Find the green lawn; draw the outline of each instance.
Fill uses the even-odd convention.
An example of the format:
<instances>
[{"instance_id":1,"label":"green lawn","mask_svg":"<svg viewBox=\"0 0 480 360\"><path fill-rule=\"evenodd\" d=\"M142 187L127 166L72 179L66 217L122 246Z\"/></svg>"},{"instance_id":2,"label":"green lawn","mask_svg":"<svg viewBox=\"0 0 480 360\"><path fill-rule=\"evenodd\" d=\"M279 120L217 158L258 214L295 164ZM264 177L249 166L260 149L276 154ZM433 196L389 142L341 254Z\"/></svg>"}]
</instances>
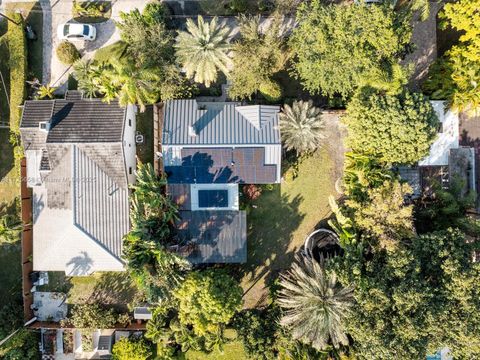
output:
<instances>
[{"instance_id":1,"label":"green lawn","mask_svg":"<svg viewBox=\"0 0 480 360\"><path fill-rule=\"evenodd\" d=\"M67 294L67 303L72 304L91 302L112 306L119 311L127 311L130 304L138 293L136 286L129 277L126 272L102 272L96 273L90 276L80 277L66 277L63 272L49 272L49 284L41 288L41 291L49 291L62 292Z\"/></svg>"},{"instance_id":2,"label":"green lawn","mask_svg":"<svg viewBox=\"0 0 480 360\"><path fill-rule=\"evenodd\" d=\"M137 144L137 154L139 158L142 163L153 163L154 158L153 149L153 106L149 104L144 112L138 112L136 119L136 130L144 135L144 144Z\"/></svg>"},{"instance_id":3,"label":"green lawn","mask_svg":"<svg viewBox=\"0 0 480 360\"><path fill-rule=\"evenodd\" d=\"M20 10L24 16L26 23L32 26L38 37L38 39L34 41L27 40L28 60L28 74L27 78L30 80L35 77L42 81L43 53L43 18L41 6L39 2L13 2L6 4L6 9L12 11L16 11Z\"/></svg>"},{"instance_id":4,"label":"green lawn","mask_svg":"<svg viewBox=\"0 0 480 360\"><path fill-rule=\"evenodd\" d=\"M245 292L244 299L246 307L260 306L265 303L267 292L267 287L275 278L280 270L288 268L292 261L295 254L303 244L306 236L316 227L330 216L330 209L328 203L329 195L336 194L334 186L335 180L333 160L328 150L324 149L303 161L299 167L298 177L290 182L275 186L272 191L264 191L260 198L252 204L258 207L251 209L247 216L248 230L248 259L246 264L241 267L242 275L241 284Z\"/></svg>"},{"instance_id":5,"label":"green lawn","mask_svg":"<svg viewBox=\"0 0 480 360\"><path fill-rule=\"evenodd\" d=\"M190 350L183 354L178 359L193 360L243 360L247 358L242 343L239 341L234 341L225 345L224 344L223 352L215 351L207 354L203 352Z\"/></svg>"}]
</instances>

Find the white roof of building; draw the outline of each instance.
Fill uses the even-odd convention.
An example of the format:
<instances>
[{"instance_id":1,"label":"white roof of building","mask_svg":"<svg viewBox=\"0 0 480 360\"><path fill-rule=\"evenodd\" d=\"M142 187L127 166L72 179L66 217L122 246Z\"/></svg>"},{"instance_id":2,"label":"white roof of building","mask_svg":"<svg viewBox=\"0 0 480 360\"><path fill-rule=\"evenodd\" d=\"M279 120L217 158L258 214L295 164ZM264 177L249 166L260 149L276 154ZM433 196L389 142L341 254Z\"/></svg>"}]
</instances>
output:
<instances>
[{"instance_id":1,"label":"white roof of building","mask_svg":"<svg viewBox=\"0 0 480 360\"><path fill-rule=\"evenodd\" d=\"M447 166L450 150L459 147L459 119L458 114L450 110L445 111L445 101L431 101L433 107L442 125L435 142L431 146L429 155L418 162L419 166Z\"/></svg>"}]
</instances>

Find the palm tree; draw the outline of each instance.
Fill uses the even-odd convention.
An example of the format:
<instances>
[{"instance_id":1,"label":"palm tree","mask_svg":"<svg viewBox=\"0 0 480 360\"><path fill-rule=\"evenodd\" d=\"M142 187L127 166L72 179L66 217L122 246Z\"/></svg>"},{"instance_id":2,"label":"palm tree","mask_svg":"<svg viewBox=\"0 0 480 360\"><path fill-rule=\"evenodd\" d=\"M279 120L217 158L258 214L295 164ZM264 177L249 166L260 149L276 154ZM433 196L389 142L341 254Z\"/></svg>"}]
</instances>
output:
<instances>
[{"instance_id":1,"label":"palm tree","mask_svg":"<svg viewBox=\"0 0 480 360\"><path fill-rule=\"evenodd\" d=\"M100 91L105 95L104 99L108 102L118 97L120 105L125 106L129 104L138 104L141 111L145 111L145 105L155 103L159 98L158 89L160 79L156 70L148 68L138 67L134 64L112 60L110 66L104 69L104 73L99 87Z\"/></svg>"},{"instance_id":2,"label":"palm tree","mask_svg":"<svg viewBox=\"0 0 480 360\"><path fill-rule=\"evenodd\" d=\"M217 70L227 73L230 60L227 54L230 48L229 43L230 29L224 24L218 24L218 20L215 16L210 23L206 23L201 15L199 16L197 25L190 19L187 20L187 32L183 31L178 34L175 45L176 51L176 56L186 72L188 78L193 78L196 82L203 83L208 87L217 79Z\"/></svg>"},{"instance_id":3,"label":"palm tree","mask_svg":"<svg viewBox=\"0 0 480 360\"><path fill-rule=\"evenodd\" d=\"M0 219L0 243L4 242L7 243L13 243L20 240L20 234L22 230L23 226L21 221L17 215L4 214Z\"/></svg>"},{"instance_id":4,"label":"palm tree","mask_svg":"<svg viewBox=\"0 0 480 360\"><path fill-rule=\"evenodd\" d=\"M291 329L293 338L307 344L318 350L326 349L330 343L335 347L349 344L343 325L344 320L349 313L353 302L353 287L342 288L338 285L336 275L332 273L327 273L321 264L310 258L297 256L290 271L285 275L281 275L280 281L281 289L277 300L284 313L279 323Z\"/></svg>"},{"instance_id":5,"label":"palm tree","mask_svg":"<svg viewBox=\"0 0 480 360\"><path fill-rule=\"evenodd\" d=\"M283 111L280 115L280 127L283 140L287 150L295 149L297 153L312 152L320 146L322 141L326 137L324 131L325 127L325 123L322 117L320 108L314 107L312 101L295 101L292 106L284 105Z\"/></svg>"},{"instance_id":6,"label":"palm tree","mask_svg":"<svg viewBox=\"0 0 480 360\"><path fill-rule=\"evenodd\" d=\"M52 87L49 85L41 85L37 92L37 97L40 99L48 98L49 99L53 99L54 97L54 93L57 88L56 87Z\"/></svg>"}]
</instances>

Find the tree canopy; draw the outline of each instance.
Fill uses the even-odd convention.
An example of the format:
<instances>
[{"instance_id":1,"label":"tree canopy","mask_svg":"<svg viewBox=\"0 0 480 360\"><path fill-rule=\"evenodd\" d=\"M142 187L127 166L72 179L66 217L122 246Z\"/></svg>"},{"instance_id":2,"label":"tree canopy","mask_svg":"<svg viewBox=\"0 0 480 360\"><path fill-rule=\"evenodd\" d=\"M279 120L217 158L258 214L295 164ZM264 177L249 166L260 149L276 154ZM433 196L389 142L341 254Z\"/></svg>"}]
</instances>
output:
<instances>
[{"instance_id":1,"label":"tree canopy","mask_svg":"<svg viewBox=\"0 0 480 360\"><path fill-rule=\"evenodd\" d=\"M189 273L180 287L174 293L175 298L177 299L179 304L178 311L178 316L180 323L192 327L193 332L199 336L216 333L229 322L236 312L240 310L242 303L242 296L243 292L241 288L235 280L225 273L217 271L207 270L206 271Z\"/></svg>"},{"instance_id":2,"label":"tree canopy","mask_svg":"<svg viewBox=\"0 0 480 360\"><path fill-rule=\"evenodd\" d=\"M240 16L239 21L241 38L233 44L233 67L229 74L229 78L232 83L229 89L229 96L240 99L249 98L258 91L262 92L266 88L273 82L272 76L284 68L288 57L284 35L281 29L283 18L277 16L273 18L269 26L265 29L261 29L260 24L260 16L252 17Z\"/></svg>"},{"instance_id":3,"label":"tree canopy","mask_svg":"<svg viewBox=\"0 0 480 360\"><path fill-rule=\"evenodd\" d=\"M350 256L334 258L342 283L356 283L354 294L356 302L347 325L348 333L353 339L353 351L359 359L386 358L425 358L426 354L431 354L447 345L452 350L454 358L468 359L477 357L480 353L480 288L478 284L479 266L471 261L471 254L476 245L465 241L465 237L460 231L449 229L412 238L411 243L396 252L390 253L379 253L372 257L366 258L359 252L349 252Z\"/></svg>"},{"instance_id":4,"label":"tree canopy","mask_svg":"<svg viewBox=\"0 0 480 360\"><path fill-rule=\"evenodd\" d=\"M348 128L348 135L345 141L347 147L351 148L355 152L364 153L377 156L384 162L389 163L412 164L428 155L430 147L436 136L439 123L433 107L426 97L419 93L411 93L405 90L401 95L385 95L367 92L357 94L348 105L346 114L343 120Z\"/></svg>"},{"instance_id":5,"label":"tree canopy","mask_svg":"<svg viewBox=\"0 0 480 360\"><path fill-rule=\"evenodd\" d=\"M140 339L122 338L113 345L112 352L112 360L146 360L153 354L149 346L145 341Z\"/></svg>"},{"instance_id":6,"label":"tree canopy","mask_svg":"<svg viewBox=\"0 0 480 360\"><path fill-rule=\"evenodd\" d=\"M398 76L398 70L394 68L410 39L411 31L407 17L394 11L388 5L368 6L349 6L325 5L319 0L314 0L300 5L297 15L298 26L293 32L290 43L294 59L293 69L305 88L312 93L319 93L331 97L338 94L345 98L350 97L361 83L377 82L379 78L390 80Z\"/></svg>"}]
</instances>

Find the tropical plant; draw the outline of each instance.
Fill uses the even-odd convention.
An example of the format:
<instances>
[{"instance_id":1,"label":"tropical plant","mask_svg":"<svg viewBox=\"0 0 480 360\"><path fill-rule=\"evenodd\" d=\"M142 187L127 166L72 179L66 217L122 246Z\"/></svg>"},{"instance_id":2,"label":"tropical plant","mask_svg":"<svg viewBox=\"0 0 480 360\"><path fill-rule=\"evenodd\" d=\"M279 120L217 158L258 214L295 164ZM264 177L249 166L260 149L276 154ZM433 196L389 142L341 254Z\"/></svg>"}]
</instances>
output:
<instances>
[{"instance_id":1,"label":"tropical plant","mask_svg":"<svg viewBox=\"0 0 480 360\"><path fill-rule=\"evenodd\" d=\"M287 150L294 150L299 154L308 152L312 152L319 147L326 136L324 132L325 127L325 123L322 117L320 109L314 106L312 100L308 101L295 101L292 106L285 104L282 111L279 115L279 123L284 144Z\"/></svg>"},{"instance_id":2,"label":"tropical plant","mask_svg":"<svg viewBox=\"0 0 480 360\"><path fill-rule=\"evenodd\" d=\"M122 338L118 341L116 341L112 349L112 360L147 360L152 354L150 347L145 341L141 339L129 338Z\"/></svg>"},{"instance_id":3,"label":"tropical plant","mask_svg":"<svg viewBox=\"0 0 480 360\"><path fill-rule=\"evenodd\" d=\"M282 92L280 86L272 80L272 76L276 73L284 69L288 56L284 35L281 29L283 18L278 16L274 17L269 26L265 29L261 29L260 24L260 16L253 17L249 17L242 15L239 19L241 38L233 44L233 67L229 74L229 78L232 82L229 88L229 97L242 99L250 98L253 93L259 91L271 102L277 101L281 96Z\"/></svg>"},{"instance_id":4,"label":"tropical plant","mask_svg":"<svg viewBox=\"0 0 480 360\"><path fill-rule=\"evenodd\" d=\"M33 359L37 359L41 358L38 345L39 341L38 335L30 329L21 328L21 330L14 335L8 340L0 346L0 358L3 360L14 360Z\"/></svg>"},{"instance_id":5,"label":"tropical plant","mask_svg":"<svg viewBox=\"0 0 480 360\"><path fill-rule=\"evenodd\" d=\"M339 238L339 245L344 248L355 243L357 238L357 234L354 223L349 214L344 213L344 209L340 208L335 199L331 194L329 197L329 203L331 210L335 217L327 221L329 225L337 234Z\"/></svg>"},{"instance_id":6,"label":"tropical plant","mask_svg":"<svg viewBox=\"0 0 480 360\"><path fill-rule=\"evenodd\" d=\"M228 54L230 47L229 43L230 29L224 24L219 24L216 17L212 19L210 23L205 22L202 16L199 16L196 25L191 19L187 19L187 31L180 31L177 37L175 46L177 59L186 72L187 77L192 78L197 82L202 83L209 87L211 83L216 81L218 69L227 75L230 61Z\"/></svg>"},{"instance_id":7,"label":"tropical plant","mask_svg":"<svg viewBox=\"0 0 480 360\"><path fill-rule=\"evenodd\" d=\"M333 272L327 273L322 264L309 257L302 257L297 255L291 269L280 277L280 288L277 302L284 312L280 323L291 330L293 338L307 344L318 350L326 349L330 343L335 347L342 345L349 345L344 322L350 311L353 304L353 286L342 287L337 282L337 275Z\"/></svg>"},{"instance_id":8,"label":"tropical plant","mask_svg":"<svg viewBox=\"0 0 480 360\"><path fill-rule=\"evenodd\" d=\"M120 105L126 106L128 104L138 104L143 112L147 104L155 103L159 98L159 94L157 88L160 78L155 70L148 68L137 68L135 64L116 61L112 61L111 66L104 69L103 78L107 81L99 83L99 91L104 94L104 100L108 102L118 97Z\"/></svg>"},{"instance_id":9,"label":"tropical plant","mask_svg":"<svg viewBox=\"0 0 480 360\"><path fill-rule=\"evenodd\" d=\"M412 93L405 91L401 94L393 96L367 92L362 92L353 97L347 107L347 112L343 119L348 129L348 135L345 141L348 148L355 152L371 154L385 163L413 164L428 155L430 147L436 136L439 122L433 107L426 97L419 93Z\"/></svg>"},{"instance_id":10,"label":"tropical plant","mask_svg":"<svg viewBox=\"0 0 480 360\"><path fill-rule=\"evenodd\" d=\"M294 29L290 43L294 58L293 70L295 75L300 79L305 89L312 93L319 93L331 97L338 94L345 99L349 98L366 79L374 83L375 76L390 79L399 75L392 67L399 62L399 54L404 53L411 36L411 27L408 17L391 10L388 5L372 6L346 6L326 5L320 0L313 0L301 4L297 12L298 26Z\"/></svg>"},{"instance_id":11,"label":"tropical plant","mask_svg":"<svg viewBox=\"0 0 480 360\"><path fill-rule=\"evenodd\" d=\"M59 60L63 63L67 65L71 65L75 63L81 56L78 50L74 44L68 41L62 41L58 46L56 50L56 54Z\"/></svg>"},{"instance_id":12,"label":"tropical plant","mask_svg":"<svg viewBox=\"0 0 480 360\"><path fill-rule=\"evenodd\" d=\"M37 97L40 99L46 99L44 98L53 99L54 97L54 92L55 92L57 88L56 87L52 87L49 85L43 85L41 86L40 86L37 92Z\"/></svg>"}]
</instances>

